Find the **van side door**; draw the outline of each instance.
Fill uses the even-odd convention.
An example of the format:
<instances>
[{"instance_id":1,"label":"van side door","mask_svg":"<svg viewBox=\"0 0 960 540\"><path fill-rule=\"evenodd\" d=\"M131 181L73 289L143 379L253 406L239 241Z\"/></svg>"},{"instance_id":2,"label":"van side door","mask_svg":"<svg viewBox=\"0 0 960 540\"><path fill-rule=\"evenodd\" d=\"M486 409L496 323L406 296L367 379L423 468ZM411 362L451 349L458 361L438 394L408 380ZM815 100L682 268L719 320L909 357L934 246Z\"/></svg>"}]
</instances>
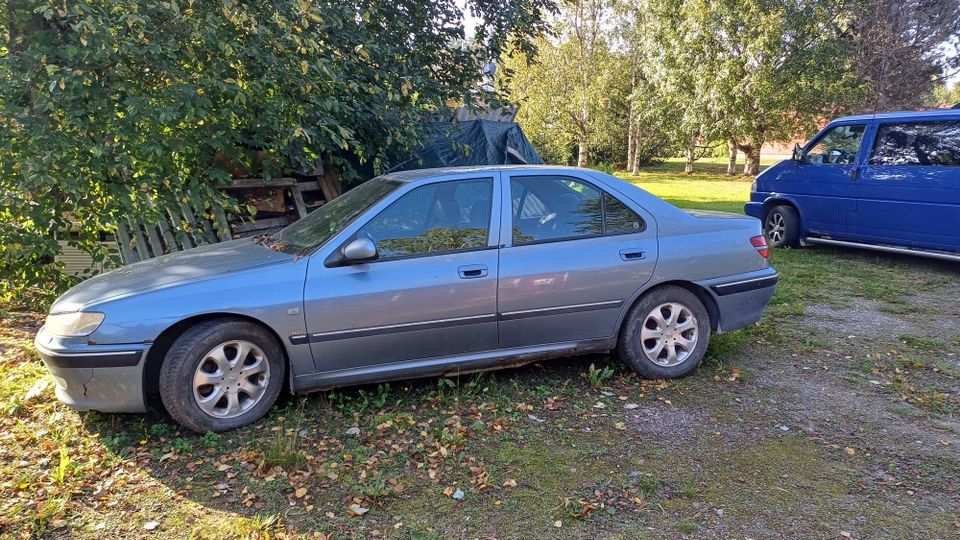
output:
<instances>
[{"instance_id":1,"label":"van side door","mask_svg":"<svg viewBox=\"0 0 960 540\"><path fill-rule=\"evenodd\" d=\"M799 207L804 226L808 233L817 236L846 236L849 232L848 215L855 210L855 203L852 197L853 180L858 173L858 164L861 157L861 144L867 127L865 123L835 125L827 129L808 145L795 171L799 181L790 183L790 189Z\"/></svg>"},{"instance_id":2,"label":"van side door","mask_svg":"<svg viewBox=\"0 0 960 540\"><path fill-rule=\"evenodd\" d=\"M852 233L868 241L931 249L960 250L960 119L929 121L895 121L883 122L878 125L869 156L862 173L855 183L854 192L857 208L851 223Z\"/></svg>"}]
</instances>

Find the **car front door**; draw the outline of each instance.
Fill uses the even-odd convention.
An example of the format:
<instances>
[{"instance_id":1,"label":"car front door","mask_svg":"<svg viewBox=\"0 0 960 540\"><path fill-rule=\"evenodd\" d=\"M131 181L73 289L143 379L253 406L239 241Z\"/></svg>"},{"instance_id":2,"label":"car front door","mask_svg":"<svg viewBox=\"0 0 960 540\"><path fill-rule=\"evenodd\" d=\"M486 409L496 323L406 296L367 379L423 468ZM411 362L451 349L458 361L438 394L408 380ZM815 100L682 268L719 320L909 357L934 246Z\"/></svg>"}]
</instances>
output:
<instances>
[{"instance_id":1,"label":"car front door","mask_svg":"<svg viewBox=\"0 0 960 540\"><path fill-rule=\"evenodd\" d=\"M503 206L498 299L500 320L500 347L510 348L611 337L616 331L616 325L624 305L652 275L658 256L656 225L650 214L601 188L584 176L547 174L536 171L516 171L503 174Z\"/></svg>"},{"instance_id":2,"label":"car front door","mask_svg":"<svg viewBox=\"0 0 960 540\"><path fill-rule=\"evenodd\" d=\"M849 233L848 215L855 210L855 203L852 197L853 181L858 172L862 141L866 128L865 124L836 125L826 130L809 145L795 171L799 181L791 183L789 188L798 204L804 227L810 233L816 235L836 235L843 236Z\"/></svg>"},{"instance_id":3,"label":"car front door","mask_svg":"<svg viewBox=\"0 0 960 540\"><path fill-rule=\"evenodd\" d=\"M397 369L400 362L497 349L496 298L500 201L498 173L436 181L400 191L392 202L348 237L347 241L362 237L374 240L380 257L370 262L329 267L321 260L312 260L305 285L305 313L310 345L318 370L327 374L319 377L332 383L354 380L370 374Z\"/></svg>"},{"instance_id":4,"label":"car front door","mask_svg":"<svg viewBox=\"0 0 960 540\"><path fill-rule=\"evenodd\" d=\"M960 120L944 121L883 123L878 126L869 158L863 172L855 183L854 192L858 207L852 225L854 234L871 241L937 249L960 250Z\"/></svg>"}]
</instances>

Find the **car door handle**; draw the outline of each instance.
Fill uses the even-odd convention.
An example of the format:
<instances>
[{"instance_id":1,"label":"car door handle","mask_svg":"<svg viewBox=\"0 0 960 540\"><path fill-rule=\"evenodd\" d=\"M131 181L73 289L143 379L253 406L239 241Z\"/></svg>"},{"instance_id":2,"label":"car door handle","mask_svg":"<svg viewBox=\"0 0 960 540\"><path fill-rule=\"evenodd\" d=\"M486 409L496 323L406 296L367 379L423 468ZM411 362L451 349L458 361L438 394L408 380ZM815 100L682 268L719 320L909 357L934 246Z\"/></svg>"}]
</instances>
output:
<instances>
[{"instance_id":1,"label":"car door handle","mask_svg":"<svg viewBox=\"0 0 960 540\"><path fill-rule=\"evenodd\" d=\"M859 171L858 167L854 167L850 172L849 174L852 181L856 181L858 177Z\"/></svg>"},{"instance_id":2,"label":"car door handle","mask_svg":"<svg viewBox=\"0 0 960 540\"><path fill-rule=\"evenodd\" d=\"M624 249L620 251L620 258L625 261L630 261L643 260L645 257L645 252L641 250L633 249Z\"/></svg>"},{"instance_id":3,"label":"car door handle","mask_svg":"<svg viewBox=\"0 0 960 540\"><path fill-rule=\"evenodd\" d=\"M488 274L488 269L486 265L480 264L475 264L473 265L466 265L458 268L458 272L461 279L470 279L486 277Z\"/></svg>"}]
</instances>

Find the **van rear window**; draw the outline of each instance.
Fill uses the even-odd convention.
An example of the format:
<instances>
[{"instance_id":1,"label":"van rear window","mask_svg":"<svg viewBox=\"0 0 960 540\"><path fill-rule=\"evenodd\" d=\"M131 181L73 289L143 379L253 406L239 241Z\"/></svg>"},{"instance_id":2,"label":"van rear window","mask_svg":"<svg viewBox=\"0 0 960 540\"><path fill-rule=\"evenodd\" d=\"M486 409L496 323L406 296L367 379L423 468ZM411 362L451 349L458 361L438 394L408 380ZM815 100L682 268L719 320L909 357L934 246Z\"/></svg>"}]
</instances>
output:
<instances>
[{"instance_id":1,"label":"van rear window","mask_svg":"<svg viewBox=\"0 0 960 540\"><path fill-rule=\"evenodd\" d=\"M943 121L941 122L929 122L884 124L880 125L869 161L873 165L960 166L960 121Z\"/></svg>"}]
</instances>

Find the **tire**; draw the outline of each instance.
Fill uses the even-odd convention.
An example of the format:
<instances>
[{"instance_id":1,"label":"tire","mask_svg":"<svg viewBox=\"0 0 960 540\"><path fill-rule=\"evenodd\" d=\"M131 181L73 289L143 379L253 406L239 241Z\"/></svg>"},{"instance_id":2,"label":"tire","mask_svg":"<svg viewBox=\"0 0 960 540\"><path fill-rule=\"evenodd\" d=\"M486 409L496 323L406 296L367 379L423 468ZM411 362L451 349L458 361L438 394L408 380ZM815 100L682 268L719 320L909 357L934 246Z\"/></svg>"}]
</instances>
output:
<instances>
[{"instance_id":1,"label":"tire","mask_svg":"<svg viewBox=\"0 0 960 540\"><path fill-rule=\"evenodd\" d=\"M618 339L618 355L627 366L641 376L652 379L672 379L688 375L696 369L706 354L711 332L710 316L704 305L695 294L679 286L670 285L657 288L645 294L629 312ZM678 324L680 328L671 325Z\"/></svg>"},{"instance_id":2,"label":"tire","mask_svg":"<svg viewBox=\"0 0 960 540\"><path fill-rule=\"evenodd\" d=\"M283 349L272 334L262 326L248 321L233 319L219 319L200 323L184 332L171 346L161 367L159 384L162 401L167 411L178 423L198 433L227 431L252 423L264 416L279 396L286 374L286 364Z\"/></svg>"},{"instance_id":3,"label":"tire","mask_svg":"<svg viewBox=\"0 0 960 540\"><path fill-rule=\"evenodd\" d=\"M774 207L767 213L763 223L763 233L770 247L776 248L791 247L800 247L800 218L796 209L789 205L779 205Z\"/></svg>"}]
</instances>

